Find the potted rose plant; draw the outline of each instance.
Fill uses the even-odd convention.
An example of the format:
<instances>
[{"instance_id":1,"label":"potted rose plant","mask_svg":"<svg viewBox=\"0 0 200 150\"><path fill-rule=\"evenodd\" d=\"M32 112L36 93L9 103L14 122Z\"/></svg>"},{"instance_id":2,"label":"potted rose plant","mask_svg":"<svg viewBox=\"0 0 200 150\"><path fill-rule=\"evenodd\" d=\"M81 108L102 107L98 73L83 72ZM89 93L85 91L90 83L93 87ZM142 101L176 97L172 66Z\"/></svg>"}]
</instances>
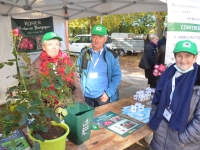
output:
<instances>
[{"instance_id":1,"label":"potted rose plant","mask_svg":"<svg viewBox=\"0 0 200 150\"><path fill-rule=\"evenodd\" d=\"M19 128L23 128L27 125L30 130L29 135L30 139L34 140L35 147L39 147L42 149L65 149L66 136L69 132L69 129L67 125L61 125L61 118L67 115L67 112L64 106L73 104L75 99L72 90L71 85L73 82L73 75L72 71L74 66L70 66L66 65L64 70L66 74L69 74L68 79L63 79L63 77L51 69L53 67L52 64L46 64L50 71L48 76L41 74L36 70L31 70L26 66L18 66L19 56L23 58L30 65L30 60L25 53L20 53L18 50L19 45L22 38L17 29L11 31L11 36L13 40L12 44L13 46L13 54L16 58L5 62L0 63L0 69L5 65L13 65L15 62L17 66L17 75L12 76L18 80L19 84L15 86L9 87L6 92L7 98L6 108L0 111L0 126L2 127L3 135L6 136L13 132L15 130ZM15 100L16 106L12 112L7 107L11 104L12 100ZM36 72L37 76L29 76L27 73L30 71ZM64 137L59 147L57 139L63 136ZM56 144L50 144L51 140L49 139L56 139ZM19 72L23 68L23 73ZM47 148L48 144L51 147ZM42 86L35 86L39 84ZM41 145L46 142L47 144ZM49 137L50 134L53 137Z\"/></svg>"}]
</instances>

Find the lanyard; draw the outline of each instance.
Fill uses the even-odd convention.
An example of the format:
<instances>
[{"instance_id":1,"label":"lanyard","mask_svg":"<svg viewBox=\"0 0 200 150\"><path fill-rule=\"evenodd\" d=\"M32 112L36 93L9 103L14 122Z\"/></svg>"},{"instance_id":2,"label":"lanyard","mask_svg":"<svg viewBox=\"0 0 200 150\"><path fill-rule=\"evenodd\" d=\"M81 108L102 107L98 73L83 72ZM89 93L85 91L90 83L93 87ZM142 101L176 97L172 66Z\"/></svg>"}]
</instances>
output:
<instances>
[{"instance_id":1,"label":"lanyard","mask_svg":"<svg viewBox=\"0 0 200 150\"><path fill-rule=\"evenodd\" d=\"M180 74L177 70L176 72L172 79L172 90L170 96L170 102L169 107L170 109L170 105L171 105L174 92L175 88L175 78L181 75L181 72Z\"/></svg>"},{"instance_id":2,"label":"lanyard","mask_svg":"<svg viewBox=\"0 0 200 150\"><path fill-rule=\"evenodd\" d=\"M98 58L98 60L97 58L94 64L93 68L94 70L96 66L103 51L103 48L100 52L100 54ZM92 57L91 56L91 58L92 58ZM93 59L92 60L93 62Z\"/></svg>"},{"instance_id":3,"label":"lanyard","mask_svg":"<svg viewBox=\"0 0 200 150\"><path fill-rule=\"evenodd\" d=\"M171 105L174 92L175 88L175 81L176 73L178 72L176 72L172 79L172 90L170 96L170 101L169 108L170 106Z\"/></svg>"}]
</instances>

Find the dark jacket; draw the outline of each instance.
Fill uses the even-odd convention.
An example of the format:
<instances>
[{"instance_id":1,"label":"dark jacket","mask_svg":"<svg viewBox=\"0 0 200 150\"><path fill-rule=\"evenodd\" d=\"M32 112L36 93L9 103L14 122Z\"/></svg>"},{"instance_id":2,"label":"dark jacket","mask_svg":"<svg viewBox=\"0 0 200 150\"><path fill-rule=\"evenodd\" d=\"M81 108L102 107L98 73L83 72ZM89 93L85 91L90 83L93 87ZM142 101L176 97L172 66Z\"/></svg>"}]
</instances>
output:
<instances>
[{"instance_id":1,"label":"dark jacket","mask_svg":"<svg viewBox=\"0 0 200 150\"><path fill-rule=\"evenodd\" d=\"M149 43L150 44L147 44L146 48L145 46L145 51L148 63L150 64L153 69L154 67L154 65L157 64L156 60L157 52L156 47L155 47Z\"/></svg>"},{"instance_id":2,"label":"dark jacket","mask_svg":"<svg viewBox=\"0 0 200 150\"><path fill-rule=\"evenodd\" d=\"M156 51L156 45L150 42L150 44L149 42L145 48L145 50L147 61L151 67L149 69L145 69L145 76L148 80L148 85L149 83L151 88L155 88L157 83L157 79L153 74L154 66L159 63L156 62L157 49Z\"/></svg>"},{"instance_id":3,"label":"dark jacket","mask_svg":"<svg viewBox=\"0 0 200 150\"><path fill-rule=\"evenodd\" d=\"M164 35L163 38L159 40L157 46L158 44L158 51L162 45L166 45L166 37Z\"/></svg>"},{"instance_id":4,"label":"dark jacket","mask_svg":"<svg viewBox=\"0 0 200 150\"><path fill-rule=\"evenodd\" d=\"M166 45L162 45L158 51L156 58L156 60L158 63L159 64L165 64L165 53Z\"/></svg>"}]
</instances>

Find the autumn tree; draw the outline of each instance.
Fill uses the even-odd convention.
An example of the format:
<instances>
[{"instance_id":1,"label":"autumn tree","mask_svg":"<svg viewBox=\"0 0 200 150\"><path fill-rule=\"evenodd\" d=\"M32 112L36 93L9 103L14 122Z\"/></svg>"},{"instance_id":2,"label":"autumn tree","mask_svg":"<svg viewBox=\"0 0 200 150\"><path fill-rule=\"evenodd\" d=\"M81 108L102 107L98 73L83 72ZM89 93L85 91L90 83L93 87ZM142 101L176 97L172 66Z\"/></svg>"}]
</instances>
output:
<instances>
[{"instance_id":1,"label":"autumn tree","mask_svg":"<svg viewBox=\"0 0 200 150\"><path fill-rule=\"evenodd\" d=\"M137 35L150 33L151 31L156 32L160 35L162 33L164 18L166 16L166 12L164 13L150 13L145 12L141 13L137 13L123 14L109 15L101 16L97 16L86 18L71 20L69 22L69 32L74 36L77 34L90 33L92 26L96 24L100 24L101 18L102 20L102 25L104 25L107 27L108 33L109 34L116 32L134 33ZM159 19L161 20L157 20L157 18Z\"/></svg>"},{"instance_id":2,"label":"autumn tree","mask_svg":"<svg viewBox=\"0 0 200 150\"><path fill-rule=\"evenodd\" d=\"M164 24L167 13L168 12L156 12L154 13L156 17L156 24L155 28L156 26L156 31L160 39L161 37L162 39L163 33L163 31L165 27Z\"/></svg>"}]
</instances>

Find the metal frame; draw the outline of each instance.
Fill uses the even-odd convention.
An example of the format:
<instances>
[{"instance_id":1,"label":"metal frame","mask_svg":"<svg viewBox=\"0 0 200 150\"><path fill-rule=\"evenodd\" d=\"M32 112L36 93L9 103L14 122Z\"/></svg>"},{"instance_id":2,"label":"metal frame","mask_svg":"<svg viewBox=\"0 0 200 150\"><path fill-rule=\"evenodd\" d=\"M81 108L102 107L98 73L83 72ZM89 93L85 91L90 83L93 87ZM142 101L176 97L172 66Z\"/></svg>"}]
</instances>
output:
<instances>
[{"instance_id":1,"label":"metal frame","mask_svg":"<svg viewBox=\"0 0 200 150\"><path fill-rule=\"evenodd\" d=\"M48 4L50 5L40 6L34 6L34 3L38 0L32 0L30 3L29 0L24 0L25 4L25 5L18 4L18 1L20 0L16 0L16 2L10 2L6 0L0 0L0 4L6 5L10 5L11 6L9 10L4 14L0 14L3 16L12 16L25 14L25 12L21 13L16 13L14 14L10 13L13 8L14 7L18 7L25 10L27 14L28 13L32 13L37 12L49 15L60 17L68 20L68 19L77 15L84 12L92 13L95 15L106 15L115 13L115 12L130 6L133 5L141 4L156 5L167 5L163 3L163 4L156 2L152 4L153 3L148 2L148 0L135 0L131 1L125 0L102 0L96 1L90 0L75 2L69 2L69 0L61 0L59 1L63 3ZM95 7L100 6L100 5L105 3L109 3L110 2L123 3L123 5L115 9L111 10L107 12L101 12L94 9ZM68 17L66 18L63 13L63 15L56 15L52 13L48 12L50 11L63 9L64 5L68 7L68 10L71 10L78 11L72 14L68 14ZM59 8L48 9L44 10L39 10L42 8L52 7L54 6L58 6ZM82 5L87 3L91 3L90 4L94 3L94 5L87 7L86 7ZM79 8L70 8L70 6L75 6Z\"/></svg>"}]
</instances>

